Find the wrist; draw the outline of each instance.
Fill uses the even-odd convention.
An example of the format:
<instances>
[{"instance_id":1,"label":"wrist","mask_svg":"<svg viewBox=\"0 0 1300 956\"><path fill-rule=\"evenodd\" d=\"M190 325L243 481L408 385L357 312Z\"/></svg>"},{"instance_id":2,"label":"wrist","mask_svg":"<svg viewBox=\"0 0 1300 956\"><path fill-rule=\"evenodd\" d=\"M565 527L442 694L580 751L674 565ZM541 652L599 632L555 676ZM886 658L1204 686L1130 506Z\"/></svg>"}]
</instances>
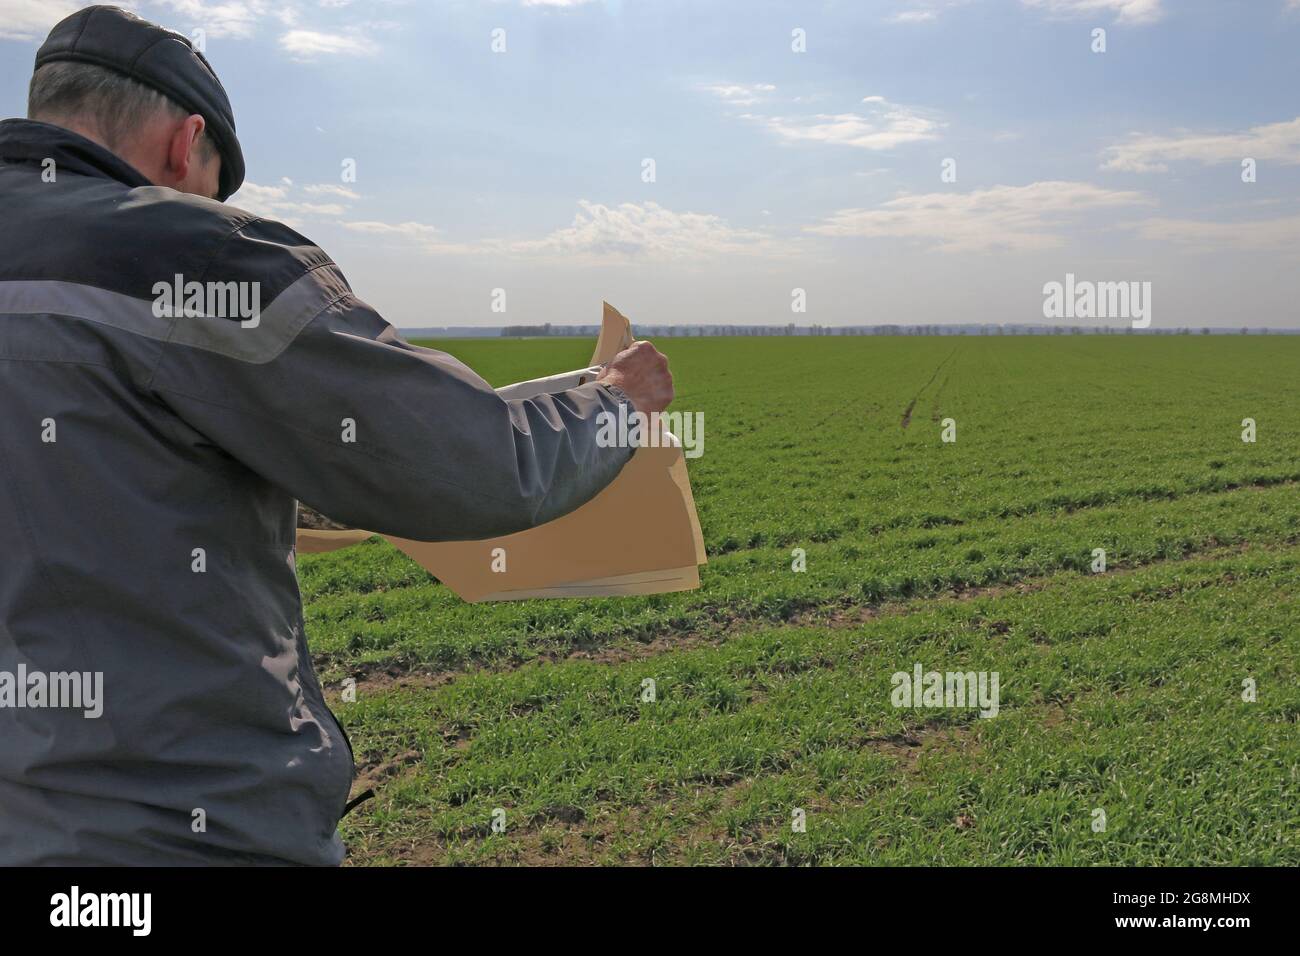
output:
<instances>
[{"instance_id":1,"label":"wrist","mask_svg":"<svg viewBox=\"0 0 1300 956\"><path fill-rule=\"evenodd\" d=\"M629 408L629 412L636 412L636 405L620 385L611 382L606 379L601 379L596 384L604 387L617 404L626 404Z\"/></svg>"}]
</instances>

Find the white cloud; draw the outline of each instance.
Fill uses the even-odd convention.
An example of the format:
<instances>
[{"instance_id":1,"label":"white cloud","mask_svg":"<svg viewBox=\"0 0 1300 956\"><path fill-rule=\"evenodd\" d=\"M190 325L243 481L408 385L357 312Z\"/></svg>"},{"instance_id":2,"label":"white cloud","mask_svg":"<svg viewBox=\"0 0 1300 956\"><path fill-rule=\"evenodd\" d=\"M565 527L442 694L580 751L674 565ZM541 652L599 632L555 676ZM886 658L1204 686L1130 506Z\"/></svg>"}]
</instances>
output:
<instances>
[{"instance_id":1,"label":"white cloud","mask_svg":"<svg viewBox=\"0 0 1300 956\"><path fill-rule=\"evenodd\" d=\"M501 256L509 252L507 244L496 240L483 240L467 242L449 242L441 238L442 230L429 224L413 221L391 223L375 220L345 220L338 223L344 228L390 246L405 247L424 255L468 256L475 255Z\"/></svg>"},{"instance_id":2,"label":"white cloud","mask_svg":"<svg viewBox=\"0 0 1300 956\"><path fill-rule=\"evenodd\" d=\"M758 123L786 142L810 142L841 145L871 150L888 150L903 144L937 139L946 124L915 108L891 103L879 96L869 96L862 100L864 111L796 117L744 114L742 118Z\"/></svg>"},{"instance_id":3,"label":"white cloud","mask_svg":"<svg viewBox=\"0 0 1300 956\"><path fill-rule=\"evenodd\" d=\"M862 109L855 112L806 114L802 115L775 115L769 111L736 113L739 118L760 125L784 142L816 142L843 145L872 150L887 150L905 143L937 139L940 131L946 125L928 112L912 107L890 103L884 96L872 95L861 98ZM769 101L777 88L771 83L738 84L734 83L714 83L700 86L727 106L750 107ZM793 97L796 104L807 98Z\"/></svg>"},{"instance_id":4,"label":"white cloud","mask_svg":"<svg viewBox=\"0 0 1300 956\"><path fill-rule=\"evenodd\" d=\"M1021 0L1023 6L1046 10L1050 15L1064 17L1078 17L1114 14L1117 23L1139 24L1155 22L1163 16L1162 0Z\"/></svg>"},{"instance_id":5,"label":"white cloud","mask_svg":"<svg viewBox=\"0 0 1300 956\"><path fill-rule=\"evenodd\" d=\"M303 187L306 193L314 195L329 195L353 201L360 199L360 195L353 190L343 186L332 184L309 184Z\"/></svg>"},{"instance_id":6,"label":"white cloud","mask_svg":"<svg viewBox=\"0 0 1300 956\"><path fill-rule=\"evenodd\" d=\"M1289 165L1300 164L1300 117L1293 120L1253 127L1246 131L1231 133L1197 133L1187 132L1174 136L1155 136L1135 134L1125 142L1105 149L1107 158L1102 168L1130 172L1162 172L1167 170L1169 162L1190 161L1209 165L1240 162L1246 157Z\"/></svg>"},{"instance_id":7,"label":"white cloud","mask_svg":"<svg viewBox=\"0 0 1300 956\"><path fill-rule=\"evenodd\" d=\"M843 209L817 225L806 228L811 233L833 237L900 238L915 241L945 252L1025 251L1061 246L1060 230L1069 220L1091 211L1149 203L1139 192L1108 190L1088 183L1061 181L1042 181L1023 186L998 186L966 193L949 192L902 195L873 209Z\"/></svg>"},{"instance_id":8,"label":"white cloud","mask_svg":"<svg viewBox=\"0 0 1300 956\"><path fill-rule=\"evenodd\" d=\"M539 240L511 243L510 250L520 254L537 254L567 257L578 256L599 260L633 258L660 261L690 261L726 255L778 254L783 248L765 232L733 228L718 216L690 212L678 213L651 202L640 204L630 202L611 206L579 200L579 208L572 223Z\"/></svg>"},{"instance_id":9,"label":"white cloud","mask_svg":"<svg viewBox=\"0 0 1300 956\"><path fill-rule=\"evenodd\" d=\"M1148 240L1170 242L1216 252L1251 250L1283 252L1293 256L1300 254L1300 214L1267 220L1224 222L1156 217L1126 225L1134 230L1137 236Z\"/></svg>"},{"instance_id":10,"label":"white cloud","mask_svg":"<svg viewBox=\"0 0 1300 956\"><path fill-rule=\"evenodd\" d=\"M352 231L375 235L396 236L408 239L432 239L438 232L437 228L429 225L411 221L393 224L376 221L350 221L343 223L344 227Z\"/></svg>"},{"instance_id":11,"label":"white cloud","mask_svg":"<svg viewBox=\"0 0 1300 956\"><path fill-rule=\"evenodd\" d=\"M282 50L295 60L308 61L324 56L369 56L378 52L379 46L371 35L377 31L394 29L396 25L387 21L372 20L341 26L310 28L299 23L302 10L302 3L271 0L150 0L150 6L159 5L170 9L171 16L152 17L189 36L195 28L202 28L211 37L246 39L281 31L278 41ZM318 0L318 7L337 10L350 7L349 0Z\"/></svg>"},{"instance_id":12,"label":"white cloud","mask_svg":"<svg viewBox=\"0 0 1300 956\"><path fill-rule=\"evenodd\" d=\"M580 200L572 223L537 239L485 239L459 243L443 242L436 227L414 222L388 223L374 221L344 222L344 227L353 231L403 240L430 254L479 255L499 257L559 259L567 263L625 261L629 260L689 263L737 255L779 256L789 254L792 245L773 239L768 233L732 227L718 216L688 212L678 213L651 202L640 204L630 202L612 206Z\"/></svg>"},{"instance_id":13,"label":"white cloud","mask_svg":"<svg viewBox=\"0 0 1300 956\"><path fill-rule=\"evenodd\" d=\"M370 56L378 52L378 45L368 37L358 33L330 33L314 30L296 29L289 31L280 37L280 46L293 57L300 60L309 60L324 55Z\"/></svg>"},{"instance_id":14,"label":"white cloud","mask_svg":"<svg viewBox=\"0 0 1300 956\"><path fill-rule=\"evenodd\" d=\"M247 180L241 186L240 190L230 198L243 197L252 201L267 201L280 200L286 197L291 184L285 184L277 186L260 185Z\"/></svg>"},{"instance_id":15,"label":"white cloud","mask_svg":"<svg viewBox=\"0 0 1300 956\"><path fill-rule=\"evenodd\" d=\"M885 18L887 22L899 24L913 24L935 22L942 12L952 8L974 2L974 0L906 0L905 9L901 9Z\"/></svg>"},{"instance_id":16,"label":"white cloud","mask_svg":"<svg viewBox=\"0 0 1300 956\"><path fill-rule=\"evenodd\" d=\"M269 18L286 24L293 16L291 7L259 0L221 0L214 2L207 0L154 0L158 4L166 7L175 13L169 17L150 17L184 34L190 35L195 28L202 28L210 38L248 39L257 35L261 22Z\"/></svg>"},{"instance_id":17,"label":"white cloud","mask_svg":"<svg viewBox=\"0 0 1300 956\"><path fill-rule=\"evenodd\" d=\"M304 218L331 218L343 215L347 210L343 203L320 203L303 201L294 195L292 183L286 179L281 180L281 185L269 186L245 181L238 192L229 199L230 205L245 209L258 215L295 225Z\"/></svg>"},{"instance_id":18,"label":"white cloud","mask_svg":"<svg viewBox=\"0 0 1300 956\"><path fill-rule=\"evenodd\" d=\"M718 83L705 85L701 88L713 94L729 105L740 106L749 106L757 104L765 99L766 95L775 91L776 87L771 84L760 83L748 84L728 84Z\"/></svg>"},{"instance_id":19,"label":"white cloud","mask_svg":"<svg viewBox=\"0 0 1300 956\"><path fill-rule=\"evenodd\" d=\"M26 40L43 39L54 25L77 10L82 5L78 3L44 0L0 0L0 39Z\"/></svg>"}]
</instances>

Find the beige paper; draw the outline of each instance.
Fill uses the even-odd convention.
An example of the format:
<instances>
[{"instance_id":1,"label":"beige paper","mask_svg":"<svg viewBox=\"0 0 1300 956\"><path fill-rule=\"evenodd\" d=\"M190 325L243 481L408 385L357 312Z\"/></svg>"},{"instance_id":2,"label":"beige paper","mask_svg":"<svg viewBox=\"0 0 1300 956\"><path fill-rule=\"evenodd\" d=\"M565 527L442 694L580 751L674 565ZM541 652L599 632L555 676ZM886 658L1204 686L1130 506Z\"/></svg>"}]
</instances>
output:
<instances>
[{"instance_id":1,"label":"beige paper","mask_svg":"<svg viewBox=\"0 0 1300 956\"><path fill-rule=\"evenodd\" d=\"M535 528L502 537L473 542L421 542L389 536L385 537L468 602L553 597L583 597L662 593L699 587L698 565L707 561L682 449L672 446L639 448L614 481L588 503L569 514ZM591 368L509 386L498 391L507 397L517 398L575 387L592 379L605 363L633 342L630 322L607 302ZM347 547L371 536L364 531L317 531L298 529L299 552L316 553ZM495 549L504 549L505 572L493 571Z\"/></svg>"}]
</instances>

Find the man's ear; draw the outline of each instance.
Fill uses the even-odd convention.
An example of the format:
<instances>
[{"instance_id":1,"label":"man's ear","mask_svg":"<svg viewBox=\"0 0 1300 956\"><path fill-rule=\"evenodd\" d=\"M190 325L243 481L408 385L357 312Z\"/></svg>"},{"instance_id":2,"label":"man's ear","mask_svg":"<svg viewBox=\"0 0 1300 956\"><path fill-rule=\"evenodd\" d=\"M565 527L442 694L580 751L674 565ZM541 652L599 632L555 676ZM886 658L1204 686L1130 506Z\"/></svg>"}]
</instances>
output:
<instances>
[{"instance_id":1,"label":"man's ear","mask_svg":"<svg viewBox=\"0 0 1300 956\"><path fill-rule=\"evenodd\" d=\"M177 182L185 180L189 173L196 141L205 129L205 120L201 115L191 114L173 131L168 148L168 171Z\"/></svg>"}]
</instances>

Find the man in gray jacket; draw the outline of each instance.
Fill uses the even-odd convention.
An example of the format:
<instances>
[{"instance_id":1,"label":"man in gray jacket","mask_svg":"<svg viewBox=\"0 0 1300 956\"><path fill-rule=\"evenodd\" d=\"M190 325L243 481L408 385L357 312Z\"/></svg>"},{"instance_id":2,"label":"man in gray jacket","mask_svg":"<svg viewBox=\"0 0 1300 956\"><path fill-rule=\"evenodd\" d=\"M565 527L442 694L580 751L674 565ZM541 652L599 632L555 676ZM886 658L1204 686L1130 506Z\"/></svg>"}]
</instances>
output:
<instances>
[{"instance_id":1,"label":"man in gray jacket","mask_svg":"<svg viewBox=\"0 0 1300 956\"><path fill-rule=\"evenodd\" d=\"M474 372L443 353L411 346L355 294L325 252L286 226L222 204L243 180L244 165L227 96L206 60L187 39L112 7L90 7L58 24L38 53L26 118L0 121L0 697L0 864L339 863L345 852L336 832L354 776L350 745L326 706L309 658L294 563L296 499L351 525L421 540L484 538L518 531L562 515L590 499L616 476L631 450L597 446L597 415L626 403L643 412L662 411L673 395L665 360L645 342L619 355L598 382L551 397L505 402Z\"/></svg>"}]
</instances>

